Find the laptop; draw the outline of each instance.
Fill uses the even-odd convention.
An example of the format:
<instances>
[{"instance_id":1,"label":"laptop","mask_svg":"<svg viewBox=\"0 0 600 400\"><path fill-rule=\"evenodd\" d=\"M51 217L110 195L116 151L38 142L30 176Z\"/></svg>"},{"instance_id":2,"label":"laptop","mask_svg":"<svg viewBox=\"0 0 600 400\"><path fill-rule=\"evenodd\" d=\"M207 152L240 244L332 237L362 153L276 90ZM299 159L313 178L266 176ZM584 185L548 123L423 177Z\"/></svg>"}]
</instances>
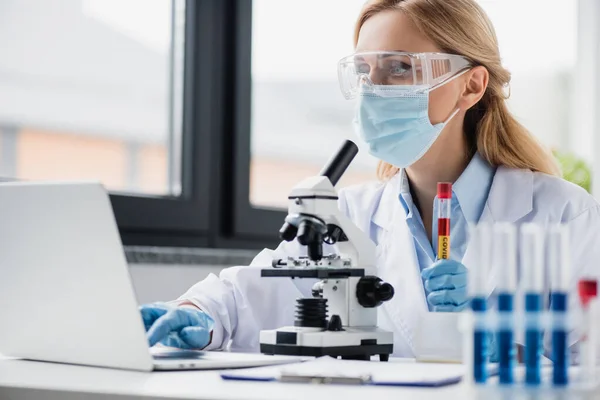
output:
<instances>
[{"instance_id":1,"label":"laptop","mask_svg":"<svg viewBox=\"0 0 600 400\"><path fill-rule=\"evenodd\" d=\"M0 353L6 356L35 360L146 371L159 370L233 368L277 364L299 361L296 357L220 352L187 351L149 348L143 323L138 307L121 241L108 194L100 183L48 183L13 182L0 184L0 327Z\"/></svg>"}]
</instances>

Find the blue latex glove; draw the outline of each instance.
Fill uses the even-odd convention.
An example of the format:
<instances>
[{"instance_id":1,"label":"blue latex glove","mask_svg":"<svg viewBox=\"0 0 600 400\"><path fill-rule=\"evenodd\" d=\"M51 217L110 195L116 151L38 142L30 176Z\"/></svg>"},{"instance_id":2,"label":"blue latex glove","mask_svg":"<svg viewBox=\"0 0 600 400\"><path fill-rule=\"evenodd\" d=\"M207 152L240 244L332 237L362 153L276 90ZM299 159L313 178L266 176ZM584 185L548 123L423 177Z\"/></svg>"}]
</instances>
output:
<instances>
[{"instance_id":1,"label":"blue latex glove","mask_svg":"<svg viewBox=\"0 0 600 400\"><path fill-rule=\"evenodd\" d=\"M440 312L456 312L465 309L469 303L467 291L467 270L465 266L457 261L444 259L436 262L430 267L423 269L421 275L424 280L424 284L427 294L427 300L433 311Z\"/></svg>"},{"instance_id":2,"label":"blue latex glove","mask_svg":"<svg viewBox=\"0 0 600 400\"><path fill-rule=\"evenodd\" d=\"M182 349L201 349L207 346L211 340L214 321L211 317L201 311L183 307L178 307L160 303L156 303L141 306L140 310L147 334L149 345L153 346L159 342L165 346L174 347Z\"/></svg>"}]
</instances>

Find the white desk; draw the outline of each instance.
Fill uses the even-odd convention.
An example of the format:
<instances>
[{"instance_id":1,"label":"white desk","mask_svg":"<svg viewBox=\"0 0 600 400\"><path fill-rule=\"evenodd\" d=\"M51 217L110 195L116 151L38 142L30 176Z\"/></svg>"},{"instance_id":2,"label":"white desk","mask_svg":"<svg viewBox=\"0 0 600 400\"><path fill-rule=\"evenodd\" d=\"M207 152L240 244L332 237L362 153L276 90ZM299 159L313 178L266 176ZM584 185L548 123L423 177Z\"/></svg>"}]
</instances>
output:
<instances>
[{"instance_id":1,"label":"white desk","mask_svg":"<svg viewBox=\"0 0 600 400\"><path fill-rule=\"evenodd\" d=\"M114 398L122 400L151 398L180 399L225 399L229 400L246 399L286 399L369 400L396 399L409 400L440 400L476 398L475 392L469 387L461 384L438 388L404 388L319 385L222 381L217 371L188 371L143 373L88 367L6 359L0 358L0 399L20 400L25 399L69 400L82 398L88 400Z\"/></svg>"}]
</instances>

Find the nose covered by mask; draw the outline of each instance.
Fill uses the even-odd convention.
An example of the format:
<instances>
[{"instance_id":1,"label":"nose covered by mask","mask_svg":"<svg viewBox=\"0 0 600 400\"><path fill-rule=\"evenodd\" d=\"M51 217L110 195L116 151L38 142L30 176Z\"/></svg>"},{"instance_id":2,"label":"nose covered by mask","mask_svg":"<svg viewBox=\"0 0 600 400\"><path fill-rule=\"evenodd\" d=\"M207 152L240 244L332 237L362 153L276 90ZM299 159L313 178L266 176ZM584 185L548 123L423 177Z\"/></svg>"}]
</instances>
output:
<instances>
[{"instance_id":1,"label":"nose covered by mask","mask_svg":"<svg viewBox=\"0 0 600 400\"><path fill-rule=\"evenodd\" d=\"M429 91L414 94L415 87L373 85L371 90L363 91L358 95L357 108L354 123L355 129L359 137L366 142L372 155L399 168L408 167L423 156L439 136L443 128L456 114L459 110L455 110L449 118L444 122L432 125L428 115Z\"/></svg>"}]
</instances>

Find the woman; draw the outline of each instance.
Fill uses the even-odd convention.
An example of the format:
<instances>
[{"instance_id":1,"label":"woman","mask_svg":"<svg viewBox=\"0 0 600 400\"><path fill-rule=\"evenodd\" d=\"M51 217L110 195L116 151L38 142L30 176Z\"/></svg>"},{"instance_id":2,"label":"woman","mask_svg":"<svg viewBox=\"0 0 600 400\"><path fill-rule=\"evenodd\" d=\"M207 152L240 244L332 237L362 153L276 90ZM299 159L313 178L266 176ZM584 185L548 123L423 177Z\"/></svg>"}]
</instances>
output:
<instances>
[{"instance_id":1,"label":"woman","mask_svg":"<svg viewBox=\"0 0 600 400\"><path fill-rule=\"evenodd\" d=\"M373 0L365 5L358 20L355 37L356 52L339 63L341 89L347 98L357 98L356 129L359 137L367 143L372 154L382 160L378 170L380 181L340 191L340 209L378 245L378 275L395 286L396 296L379 309L379 326L394 332L394 356L413 357L416 325L425 313L432 311L461 311L467 304L466 284L468 269L483 267L474 264L467 245L467 223L483 222L537 223L542 224L565 223L570 228L574 283L581 276L598 276L598 268L594 265L600 254L600 207L585 191L561 179L555 161L515 119L507 110L505 90L511 75L501 64L496 36L489 20L474 0ZM251 267L226 268L218 277L212 275L194 286L173 305L149 305L141 308L151 345L159 342L183 348L221 348L231 342L232 350L259 350L259 330L293 324L293 308L297 297L310 295L311 282L306 280L260 279L260 267L297 250L285 242L274 251L266 250L257 256ZM436 230L433 214L437 182L454 182L452 206L452 260L436 261L432 235ZM571 307L576 311L578 307L574 291Z\"/></svg>"}]
</instances>

